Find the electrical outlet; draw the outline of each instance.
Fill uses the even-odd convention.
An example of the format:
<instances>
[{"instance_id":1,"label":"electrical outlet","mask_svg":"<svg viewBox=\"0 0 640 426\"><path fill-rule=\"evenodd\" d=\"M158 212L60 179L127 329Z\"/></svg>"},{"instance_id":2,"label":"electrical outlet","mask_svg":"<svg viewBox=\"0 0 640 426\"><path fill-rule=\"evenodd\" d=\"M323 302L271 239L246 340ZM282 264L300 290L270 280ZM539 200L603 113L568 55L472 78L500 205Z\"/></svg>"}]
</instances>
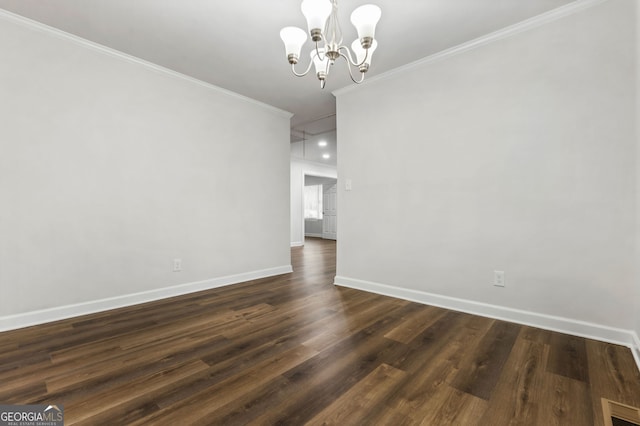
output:
<instances>
[{"instance_id":1,"label":"electrical outlet","mask_svg":"<svg viewBox=\"0 0 640 426\"><path fill-rule=\"evenodd\" d=\"M173 262L173 272L178 272L182 270L182 260L180 259L174 259Z\"/></svg>"},{"instance_id":2,"label":"electrical outlet","mask_svg":"<svg viewBox=\"0 0 640 426\"><path fill-rule=\"evenodd\" d=\"M496 286L501 287L505 287L505 272L503 271L496 271L498 270L494 271L494 280L493 285Z\"/></svg>"}]
</instances>

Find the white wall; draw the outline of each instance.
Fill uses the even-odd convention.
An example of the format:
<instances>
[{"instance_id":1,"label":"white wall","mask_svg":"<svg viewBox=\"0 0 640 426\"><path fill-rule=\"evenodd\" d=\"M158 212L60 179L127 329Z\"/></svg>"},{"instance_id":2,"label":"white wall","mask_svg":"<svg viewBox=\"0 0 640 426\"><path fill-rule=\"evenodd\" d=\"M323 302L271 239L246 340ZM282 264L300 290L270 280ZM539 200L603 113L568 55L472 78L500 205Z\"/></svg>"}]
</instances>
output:
<instances>
[{"instance_id":1,"label":"white wall","mask_svg":"<svg viewBox=\"0 0 640 426\"><path fill-rule=\"evenodd\" d=\"M304 245L304 236L305 232L304 217L304 199L303 192L305 175L309 175L334 178L337 178L337 171L336 167L303 160L292 155L290 165L290 173L291 177L290 184L290 242L291 246L300 246Z\"/></svg>"},{"instance_id":2,"label":"white wall","mask_svg":"<svg viewBox=\"0 0 640 426\"><path fill-rule=\"evenodd\" d=\"M635 1L636 13L636 71L635 69L636 81L636 294L635 299L636 303L635 310L636 314L635 335L635 349L636 361L640 367L640 5Z\"/></svg>"},{"instance_id":3,"label":"white wall","mask_svg":"<svg viewBox=\"0 0 640 426\"><path fill-rule=\"evenodd\" d=\"M304 219L305 227L305 236L316 237L322 237L323 227L323 221L320 219Z\"/></svg>"},{"instance_id":4,"label":"white wall","mask_svg":"<svg viewBox=\"0 0 640 426\"><path fill-rule=\"evenodd\" d=\"M634 123L634 17L632 0L611 0L562 17L548 15L542 25L528 23L528 28L474 47L391 74L358 87L337 92L340 218L336 283L586 335L630 344L630 330L637 325L634 274L634 243L637 162ZM506 271L506 288L493 287L493 270ZM345 193L343 180L352 179L353 190Z\"/></svg>"},{"instance_id":5,"label":"white wall","mask_svg":"<svg viewBox=\"0 0 640 426\"><path fill-rule=\"evenodd\" d=\"M273 275L290 269L289 230L289 114L145 64L4 14L0 14L0 47L4 64L0 69L0 260L0 329L121 305L231 282L249 277ZM182 258L183 272L172 272L173 258Z\"/></svg>"}]
</instances>

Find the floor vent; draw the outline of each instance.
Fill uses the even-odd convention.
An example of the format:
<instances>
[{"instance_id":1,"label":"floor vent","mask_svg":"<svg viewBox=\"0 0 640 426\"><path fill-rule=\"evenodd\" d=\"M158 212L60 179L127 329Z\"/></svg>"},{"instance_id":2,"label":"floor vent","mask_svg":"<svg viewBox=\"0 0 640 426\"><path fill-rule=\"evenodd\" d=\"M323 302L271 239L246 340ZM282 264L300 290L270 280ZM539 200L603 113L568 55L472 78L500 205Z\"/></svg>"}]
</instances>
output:
<instances>
[{"instance_id":1,"label":"floor vent","mask_svg":"<svg viewBox=\"0 0 640 426\"><path fill-rule=\"evenodd\" d=\"M605 426L640 426L640 409L635 407L630 406L602 398L602 402Z\"/></svg>"}]
</instances>

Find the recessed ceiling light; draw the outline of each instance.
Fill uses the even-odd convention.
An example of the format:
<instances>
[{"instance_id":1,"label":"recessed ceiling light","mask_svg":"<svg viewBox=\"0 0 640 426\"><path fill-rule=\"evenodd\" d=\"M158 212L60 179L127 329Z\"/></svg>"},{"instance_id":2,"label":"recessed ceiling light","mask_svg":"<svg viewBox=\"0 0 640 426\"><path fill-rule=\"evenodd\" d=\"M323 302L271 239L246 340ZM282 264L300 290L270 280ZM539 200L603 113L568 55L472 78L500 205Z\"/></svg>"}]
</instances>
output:
<instances>
[{"instance_id":1,"label":"recessed ceiling light","mask_svg":"<svg viewBox=\"0 0 640 426\"><path fill-rule=\"evenodd\" d=\"M327 142L323 140L318 142L318 146L323 147L327 146Z\"/></svg>"},{"instance_id":2,"label":"recessed ceiling light","mask_svg":"<svg viewBox=\"0 0 640 426\"><path fill-rule=\"evenodd\" d=\"M329 159L330 158L330 154L325 153L322 157L325 159Z\"/></svg>"}]
</instances>

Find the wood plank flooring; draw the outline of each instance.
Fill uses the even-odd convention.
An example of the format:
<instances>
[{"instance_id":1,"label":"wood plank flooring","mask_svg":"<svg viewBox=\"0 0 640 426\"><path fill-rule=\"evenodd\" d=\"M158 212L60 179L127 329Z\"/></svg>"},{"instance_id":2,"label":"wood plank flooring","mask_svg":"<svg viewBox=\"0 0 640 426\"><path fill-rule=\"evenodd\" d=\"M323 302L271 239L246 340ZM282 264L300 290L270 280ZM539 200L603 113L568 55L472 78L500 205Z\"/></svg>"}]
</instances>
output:
<instances>
[{"instance_id":1,"label":"wood plank flooring","mask_svg":"<svg viewBox=\"0 0 640 426\"><path fill-rule=\"evenodd\" d=\"M628 348L334 286L335 242L309 239L304 248L292 248L293 273L0 334L0 404L62 404L65 411L65 424L108 425L304 425L603 425L601 397L636 407L640 406L640 375Z\"/></svg>"}]
</instances>

